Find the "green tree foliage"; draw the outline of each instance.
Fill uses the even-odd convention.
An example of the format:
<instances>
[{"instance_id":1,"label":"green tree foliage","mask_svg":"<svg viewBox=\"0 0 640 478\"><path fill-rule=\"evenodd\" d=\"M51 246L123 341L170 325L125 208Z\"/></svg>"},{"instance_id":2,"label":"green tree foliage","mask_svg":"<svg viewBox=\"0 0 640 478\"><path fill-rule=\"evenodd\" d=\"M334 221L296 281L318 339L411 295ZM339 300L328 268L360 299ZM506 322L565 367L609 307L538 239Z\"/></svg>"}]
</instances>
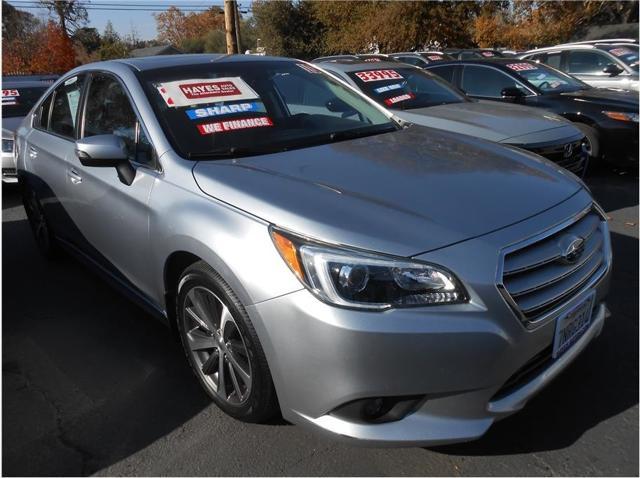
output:
<instances>
[{"instance_id":1,"label":"green tree foliage","mask_svg":"<svg viewBox=\"0 0 640 478\"><path fill-rule=\"evenodd\" d=\"M2 3L2 35L3 41L23 40L34 33L41 25L37 18L29 12L16 9L14 6L3 0Z\"/></svg>"},{"instance_id":2,"label":"green tree foliage","mask_svg":"<svg viewBox=\"0 0 640 478\"><path fill-rule=\"evenodd\" d=\"M324 51L323 40L324 29L322 23L315 13L314 2L306 0L295 1L289 0L278 1L256 0L253 4L253 15L255 20L257 37L270 54L288 56L307 59L317 56ZM352 2L356 4L361 2Z\"/></svg>"},{"instance_id":3,"label":"green tree foliage","mask_svg":"<svg viewBox=\"0 0 640 478\"><path fill-rule=\"evenodd\" d=\"M90 54L98 50L102 44L102 40L100 34L96 28L88 27L84 27L77 29L73 35L72 40L76 43L82 45L88 54Z\"/></svg>"},{"instance_id":4,"label":"green tree foliage","mask_svg":"<svg viewBox=\"0 0 640 478\"><path fill-rule=\"evenodd\" d=\"M98 51L100 60L108 60L112 59L125 58L129 56L129 49L127 45L120 37L113 27L112 23L108 21L105 27L105 29L102 35L102 44Z\"/></svg>"}]
</instances>

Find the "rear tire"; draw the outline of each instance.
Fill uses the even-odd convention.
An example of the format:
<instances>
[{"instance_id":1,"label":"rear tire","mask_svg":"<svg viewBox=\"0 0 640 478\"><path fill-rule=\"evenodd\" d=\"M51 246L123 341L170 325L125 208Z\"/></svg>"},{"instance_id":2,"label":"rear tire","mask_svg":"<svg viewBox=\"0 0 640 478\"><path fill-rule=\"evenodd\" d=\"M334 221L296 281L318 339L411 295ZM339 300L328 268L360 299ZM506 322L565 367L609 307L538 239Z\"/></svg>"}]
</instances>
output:
<instances>
[{"instance_id":1,"label":"rear tire","mask_svg":"<svg viewBox=\"0 0 640 478\"><path fill-rule=\"evenodd\" d=\"M279 409L273 383L265 355L255 330L243 305L227 283L205 262L199 261L186 269L180 278L176 301L177 309L176 314L180 338L189 363L200 384L217 405L227 414L237 419L248 422L262 422L271 418Z\"/></svg>"},{"instance_id":2,"label":"rear tire","mask_svg":"<svg viewBox=\"0 0 640 478\"><path fill-rule=\"evenodd\" d=\"M35 190L26 184L22 184L22 200L31 229L38 249L45 258L50 260L59 258L60 254L60 248L52 232L39 197Z\"/></svg>"}]
</instances>

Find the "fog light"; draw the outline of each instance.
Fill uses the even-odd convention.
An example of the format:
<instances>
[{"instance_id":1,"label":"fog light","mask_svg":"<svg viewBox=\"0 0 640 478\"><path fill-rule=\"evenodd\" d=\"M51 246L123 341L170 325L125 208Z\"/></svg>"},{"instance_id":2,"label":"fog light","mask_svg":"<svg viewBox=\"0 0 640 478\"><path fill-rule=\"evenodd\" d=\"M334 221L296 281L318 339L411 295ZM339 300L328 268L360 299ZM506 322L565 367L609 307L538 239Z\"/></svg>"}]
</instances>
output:
<instances>
[{"instance_id":1,"label":"fog light","mask_svg":"<svg viewBox=\"0 0 640 478\"><path fill-rule=\"evenodd\" d=\"M350 421L373 424L391 422L401 420L414 411L425 401L426 396L398 396L394 397L380 397L360 399L345 404L338 407L331 412L331 415Z\"/></svg>"}]
</instances>

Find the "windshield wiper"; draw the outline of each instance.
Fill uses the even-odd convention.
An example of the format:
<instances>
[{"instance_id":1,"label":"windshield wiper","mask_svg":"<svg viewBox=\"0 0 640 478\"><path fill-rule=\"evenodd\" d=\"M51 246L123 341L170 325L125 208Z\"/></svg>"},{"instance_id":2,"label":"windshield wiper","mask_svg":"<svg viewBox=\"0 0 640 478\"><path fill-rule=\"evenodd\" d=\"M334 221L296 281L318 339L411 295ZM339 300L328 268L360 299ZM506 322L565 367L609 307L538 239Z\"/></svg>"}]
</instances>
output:
<instances>
[{"instance_id":1,"label":"windshield wiper","mask_svg":"<svg viewBox=\"0 0 640 478\"><path fill-rule=\"evenodd\" d=\"M187 153L188 159L221 159L268 154L282 151L282 149L270 148L252 148L231 146L233 147L215 149L210 151L200 152L191 152Z\"/></svg>"},{"instance_id":2,"label":"windshield wiper","mask_svg":"<svg viewBox=\"0 0 640 478\"><path fill-rule=\"evenodd\" d=\"M350 139L353 139L395 131L398 129L395 125L386 126L382 128L369 129L371 128L363 129L347 130L334 132L330 133L329 136L330 141L338 141Z\"/></svg>"}]
</instances>

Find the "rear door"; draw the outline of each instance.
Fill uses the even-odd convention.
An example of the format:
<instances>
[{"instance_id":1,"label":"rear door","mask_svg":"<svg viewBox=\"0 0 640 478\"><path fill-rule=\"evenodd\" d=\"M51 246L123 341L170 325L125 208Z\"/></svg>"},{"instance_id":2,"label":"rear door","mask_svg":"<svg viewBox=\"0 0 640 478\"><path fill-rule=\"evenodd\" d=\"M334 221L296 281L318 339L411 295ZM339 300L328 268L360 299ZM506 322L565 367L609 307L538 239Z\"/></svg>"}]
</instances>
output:
<instances>
[{"instance_id":1,"label":"rear door","mask_svg":"<svg viewBox=\"0 0 640 478\"><path fill-rule=\"evenodd\" d=\"M79 109L80 101L86 81L86 75L78 75L68 79L51 92L36 111L30 132L26 135L23 156L26 171L21 171L21 177L37 192L53 231L55 235L68 241L75 241L77 232L68 214L70 199L67 176L68 162L75 157L75 142L78 132Z\"/></svg>"},{"instance_id":2,"label":"rear door","mask_svg":"<svg viewBox=\"0 0 640 478\"><path fill-rule=\"evenodd\" d=\"M126 88L119 78L109 73L94 72L89 79L82 118L81 137L109 134L120 136L124 140L130 161L137 171L133 184L127 185L120 181L114 167L84 167L75 156L68 163L69 186L73 199L70 214L84 237L82 247L95 261L127 286L133 285L148 295L150 288L150 269L148 265L150 250L148 200L155 181L160 175L156 156L147 134Z\"/></svg>"}]
</instances>

